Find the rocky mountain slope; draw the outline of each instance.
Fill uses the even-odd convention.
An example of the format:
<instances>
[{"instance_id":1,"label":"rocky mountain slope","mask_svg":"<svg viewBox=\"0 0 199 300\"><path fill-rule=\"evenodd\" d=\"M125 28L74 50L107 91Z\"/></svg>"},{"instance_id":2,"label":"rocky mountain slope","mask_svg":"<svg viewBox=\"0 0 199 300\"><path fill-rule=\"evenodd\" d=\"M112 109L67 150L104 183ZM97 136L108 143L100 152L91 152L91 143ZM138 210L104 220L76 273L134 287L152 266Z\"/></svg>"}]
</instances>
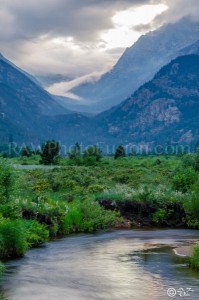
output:
<instances>
[{"instance_id":1,"label":"rocky mountain slope","mask_svg":"<svg viewBox=\"0 0 199 300\"><path fill-rule=\"evenodd\" d=\"M128 97L143 84L152 78L158 70L173 59L183 54L190 54L185 52L187 47L191 45L197 41L199 37L199 23L195 23L186 18L176 23L167 25L155 31L149 33L143 36L131 47L126 50L113 69L109 72L102 76L100 80L93 84L91 83L82 85L73 89L72 92L90 101L90 106L86 109L91 112L95 111L103 111L110 108L115 105L119 104L121 100ZM183 53L179 52L183 49Z\"/></svg>"},{"instance_id":2,"label":"rocky mountain slope","mask_svg":"<svg viewBox=\"0 0 199 300\"><path fill-rule=\"evenodd\" d=\"M199 55L188 55L179 57L161 69L152 80L142 86L128 99L116 107L98 116L98 120L103 126L103 132L107 131L110 140L119 141L124 144L133 143L138 143L158 145L162 143L182 144L193 143L199 140Z\"/></svg>"}]
</instances>

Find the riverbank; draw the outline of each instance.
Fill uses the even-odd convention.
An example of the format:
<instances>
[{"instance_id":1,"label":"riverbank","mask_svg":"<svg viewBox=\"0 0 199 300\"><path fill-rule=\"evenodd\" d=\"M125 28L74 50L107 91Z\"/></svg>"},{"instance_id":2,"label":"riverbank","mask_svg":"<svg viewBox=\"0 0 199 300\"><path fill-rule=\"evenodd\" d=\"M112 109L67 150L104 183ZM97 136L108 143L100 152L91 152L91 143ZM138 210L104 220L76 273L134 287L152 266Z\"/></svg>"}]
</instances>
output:
<instances>
[{"instance_id":1,"label":"riverbank","mask_svg":"<svg viewBox=\"0 0 199 300\"><path fill-rule=\"evenodd\" d=\"M181 256L187 257L191 257L192 256L194 251L194 247L199 245L199 240L191 240L188 242L186 242L186 244L182 246L177 247L173 249L176 255Z\"/></svg>"},{"instance_id":2,"label":"riverbank","mask_svg":"<svg viewBox=\"0 0 199 300\"><path fill-rule=\"evenodd\" d=\"M193 254L193 246L182 246L177 248L176 248L173 250L176 255L179 256L184 257L188 257L188 258L192 256Z\"/></svg>"},{"instance_id":3,"label":"riverbank","mask_svg":"<svg viewBox=\"0 0 199 300\"><path fill-rule=\"evenodd\" d=\"M178 256L183 257L189 260L188 261L188 262L191 268L196 270L199 271L199 241L190 241L190 245L186 246L181 246L174 249L174 253Z\"/></svg>"}]
</instances>

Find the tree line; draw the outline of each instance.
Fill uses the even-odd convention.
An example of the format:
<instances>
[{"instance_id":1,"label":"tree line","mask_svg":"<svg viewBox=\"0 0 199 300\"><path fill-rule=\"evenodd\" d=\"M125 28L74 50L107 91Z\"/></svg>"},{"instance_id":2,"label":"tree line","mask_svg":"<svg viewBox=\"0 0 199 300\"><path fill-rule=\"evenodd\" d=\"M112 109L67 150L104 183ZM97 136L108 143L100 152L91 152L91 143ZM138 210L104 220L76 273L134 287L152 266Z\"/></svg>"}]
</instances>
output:
<instances>
[{"instance_id":1,"label":"tree line","mask_svg":"<svg viewBox=\"0 0 199 300\"><path fill-rule=\"evenodd\" d=\"M55 164L57 160L60 155L60 147L59 143L54 140L49 140L44 144L42 145L41 150L36 153L33 151L31 151L30 147L27 146L22 148L21 152L21 156L28 157L29 157L35 154L39 154L41 156L40 163L46 165ZM89 160L92 161L99 162L103 156L103 153L99 146L95 145L87 147L83 152L80 147L79 143L76 143L68 153L69 160L73 160L77 161L81 159ZM121 157L126 157L126 153L124 147L120 145L117 148L114 155L114 158L117 159Z\"/></svg>"}]
</instances>

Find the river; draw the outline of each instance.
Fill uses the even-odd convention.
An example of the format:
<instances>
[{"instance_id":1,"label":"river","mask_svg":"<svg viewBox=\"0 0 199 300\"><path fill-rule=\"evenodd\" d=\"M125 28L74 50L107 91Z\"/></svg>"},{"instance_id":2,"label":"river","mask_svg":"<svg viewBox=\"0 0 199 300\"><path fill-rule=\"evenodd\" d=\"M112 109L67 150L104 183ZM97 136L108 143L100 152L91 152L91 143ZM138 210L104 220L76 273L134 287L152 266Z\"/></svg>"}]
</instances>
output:
<instances>
[{"instance_id":1,"label":"river","mask_svg":"<svg viewBox=\"0 0 199 300\"><path fill-rule=\"evenodd\" d=\"M6 262L6 269L5 276L1 279L0 288L2 295L2 299L15 300L119 300L143 300L147 299L154 300L158 300L171 299L167 294L169 287L176 290L171 290L171 294L176 291L176 295L173 299L181 299L183 295L189 299L199 299L199 274L190 270L182 259L176 257L173 252L172 247L178 245L185 244L191 240L199 240L199 231L187 230L130 230L128 231L116 231L92 235L94 234L75 235L50 243L37 249L33 249L27 252L24 258L13 260ZM179 295L183 290L187 295L183 294Z\"/></svg>"}]
</instances>

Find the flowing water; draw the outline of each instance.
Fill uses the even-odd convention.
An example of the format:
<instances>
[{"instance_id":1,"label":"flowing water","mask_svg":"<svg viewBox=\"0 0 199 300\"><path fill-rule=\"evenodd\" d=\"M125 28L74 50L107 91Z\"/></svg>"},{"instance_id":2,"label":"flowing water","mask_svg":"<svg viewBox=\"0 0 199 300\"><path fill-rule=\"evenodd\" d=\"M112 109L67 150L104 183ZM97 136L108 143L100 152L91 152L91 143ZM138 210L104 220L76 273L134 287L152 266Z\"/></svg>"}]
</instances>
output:
<instances>
[{"instance_id":1,"label":"flowing water","mask_svg":"<svg viewBox=\"0 0 199 300\"><path fill-rule=\"evenodd\" d=\"M8 261L6 264L6 271L5 275L1 281L0 288L2 295L2 299L15 300L98 300L143 300L147 299L154 300L171 299L167 294L169 287L176 290L170 290L170 296L176 295L173 299L199 299L199 275L188 268L184 260L176 257L173 252L172 247L178 245L185 244L191 240L199 240L199 231L187 230L150 230L146 231L138 230L131 230L127 231L117 231L94 235L75 235L58 241L52 242L43 247L31 250L21 259Z\"/></svg>"}]
</instances>

